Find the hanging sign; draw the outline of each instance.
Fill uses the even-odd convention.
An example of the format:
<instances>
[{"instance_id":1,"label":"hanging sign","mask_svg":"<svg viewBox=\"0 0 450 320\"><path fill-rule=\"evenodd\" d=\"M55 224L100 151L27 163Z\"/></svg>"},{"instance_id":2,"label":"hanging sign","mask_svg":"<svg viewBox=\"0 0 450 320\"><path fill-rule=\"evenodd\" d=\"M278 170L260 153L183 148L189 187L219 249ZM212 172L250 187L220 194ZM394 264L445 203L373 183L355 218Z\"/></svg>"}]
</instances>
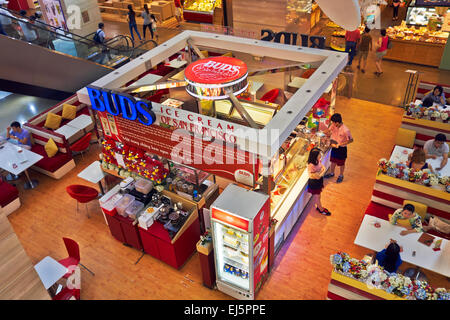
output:
<instances>
[{"instance_id":1,"label":"hanging sign","mask_svg":"<svg viewBox=\"0 0 450 320\"><path fill-rule=\"evenodd\" d=\"M199 99L214 100L224 99L228 97L227 91L231 90L234 95L238 95L247 89L248 85L247 78L248 74L246 64L242 61L236 58L219 56L205 59L198 60L187 67L185 71L185 79L189 85L185 88L189 94Z\"/></svg>"}]
</instances>

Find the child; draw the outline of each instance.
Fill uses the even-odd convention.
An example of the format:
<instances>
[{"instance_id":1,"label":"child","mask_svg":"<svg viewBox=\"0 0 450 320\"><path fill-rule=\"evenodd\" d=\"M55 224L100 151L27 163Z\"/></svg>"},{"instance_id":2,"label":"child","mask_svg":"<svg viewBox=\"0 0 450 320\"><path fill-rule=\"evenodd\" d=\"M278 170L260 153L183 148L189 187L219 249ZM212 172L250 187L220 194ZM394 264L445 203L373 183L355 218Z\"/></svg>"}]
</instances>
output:
<instances>
[{"instance_id":1,"label":"child","mask_svg":"<svg viewBox=\"0 0 450 320\"><path fill-rule=\"evenodd\" d=\"M316 205L316 210L325 215L329 216L331 213L327 208L322 207L320 195L323 188L323 176L326 170L321 161L321 150L317 148L313 148L310 152L308 159L308 173L309 177L308 184L308 192L312 194L312 200L314 205Z\"/></svg>"}]
</instances>

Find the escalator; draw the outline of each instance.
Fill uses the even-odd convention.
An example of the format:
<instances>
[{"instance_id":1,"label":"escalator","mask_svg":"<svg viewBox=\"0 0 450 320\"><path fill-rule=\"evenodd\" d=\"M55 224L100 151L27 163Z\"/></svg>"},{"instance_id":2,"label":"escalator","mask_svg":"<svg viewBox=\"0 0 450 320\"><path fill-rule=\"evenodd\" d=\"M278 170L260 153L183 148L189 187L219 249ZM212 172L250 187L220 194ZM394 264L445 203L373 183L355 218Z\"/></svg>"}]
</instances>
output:
<instances>
[{"instance_id":1,"label":"escalator","mask_svg":"<svg viewBox=\"0 0 450 320\"><path fill-rule=\"evenodd\" d=\"M16 12L2 8L0 12L0 18L11 21L10 25L2 24L3 35L0 31L0 62L2 66L0 70L0 87L4 87L7 82L70 93L74 92L155 47L157 43L152 40L147 41L135 46L131 38L124 35L119 35L107 40L102 45L93 40L94 33L83 37L67 31L18 15Z\"/></svg>"}]
</instances>

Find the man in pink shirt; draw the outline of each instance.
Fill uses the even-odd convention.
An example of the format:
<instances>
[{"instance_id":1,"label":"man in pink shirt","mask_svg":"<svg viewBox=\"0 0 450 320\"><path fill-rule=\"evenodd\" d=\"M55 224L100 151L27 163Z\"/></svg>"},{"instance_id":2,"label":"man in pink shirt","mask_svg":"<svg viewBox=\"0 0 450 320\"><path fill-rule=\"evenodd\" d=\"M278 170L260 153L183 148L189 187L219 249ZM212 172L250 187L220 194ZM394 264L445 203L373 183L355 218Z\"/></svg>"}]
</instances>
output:
<instances>
[{"instance_id":1,"label":"man in pink shirt","mask_svg":"<svg viewBox=\"0 0 450 320\"><path fill-rule=\"evenodd\" d=\"M338 113L336 113L331 116L330 120L330 124L327 131L327 134L331 134L331 145L332 147L330 160L331 164L330 168L330 172L323 177L325 178L329 178L333 177L336 165L339 166L340 174L336 181L338 183L342 182L344 177L343 175L345 167L345 163L347 156L347 145L353 142L353 139L349 129L344 125L342 121L342 116Z\"/></svg>"},{"instance_id":2,"label":"man in pink shirt","mask_svg":"<svg viewBox=\"0 0 450 320\"><path fill-rule=\"evenodd\" d=\"M358 29L351 31L346 31L345 38L345 46L346 44L345 52L349 53L348 64L347 62L347 67L351 72L351 68L352 62L356 54L357 47L360 40L360 31L361 30Z\"/></svg>"}]
</instances>

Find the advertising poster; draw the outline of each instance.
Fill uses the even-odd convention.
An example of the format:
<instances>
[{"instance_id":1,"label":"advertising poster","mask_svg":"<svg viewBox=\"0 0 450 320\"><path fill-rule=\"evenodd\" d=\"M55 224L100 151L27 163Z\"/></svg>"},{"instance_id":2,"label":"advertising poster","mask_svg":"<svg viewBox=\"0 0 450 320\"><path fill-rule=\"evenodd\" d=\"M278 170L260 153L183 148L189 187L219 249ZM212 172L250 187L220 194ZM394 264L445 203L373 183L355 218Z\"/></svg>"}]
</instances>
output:
<instances>
[{"instance_id":1,"label":"advertising poster","mask_svg":"<svg viewBox=\"0 0 450 320\"><path fill-rule=\"evenodd\" d=\"M269 235L269 223L270 217L269 198L261 209L259 213L253 221L253 233L254 237L253 241L254 273L254 293L258 292L264 280L264 276L268 271L268 255L269 243L268 239Z\"/></svg>"},{"instance_id":2,"label":"advertising poster","mask_svg":"<svg viewBox=\"0 0 450 320\"><path fill-rule=\"evenodd\" d=\"M150 153L169 159L175 162L183 164L250 186L254 186L257 166L255 163L253 154L240 150L236 146L229 143L226 149L222 140L218 139L211 141L211 139L205 139L205 135L199 135L194 138L194 135L185 130L176 130L186 128L173 125L179 122L175 116L170 120L159 117L159 121L149 126L141 124L137 121L131 121L118 116L113 116L105 112L98 112L98 113L105 137L115 140L129 146L138 148Z\"/></svg>"},{"instance_id":3,"label":"advertising poster","mask_svg":"<svg viewBox=\"0 0 450 320\"><path fill-rule=\"evenodd\" d=\"M66 21L61 3L59 0L40 0L41 2L41 10L44 14L48 23L49 24L57 28L61 28L64 30L68 31L68 27L67 26Z\"/></svg>"}]
</instances>

